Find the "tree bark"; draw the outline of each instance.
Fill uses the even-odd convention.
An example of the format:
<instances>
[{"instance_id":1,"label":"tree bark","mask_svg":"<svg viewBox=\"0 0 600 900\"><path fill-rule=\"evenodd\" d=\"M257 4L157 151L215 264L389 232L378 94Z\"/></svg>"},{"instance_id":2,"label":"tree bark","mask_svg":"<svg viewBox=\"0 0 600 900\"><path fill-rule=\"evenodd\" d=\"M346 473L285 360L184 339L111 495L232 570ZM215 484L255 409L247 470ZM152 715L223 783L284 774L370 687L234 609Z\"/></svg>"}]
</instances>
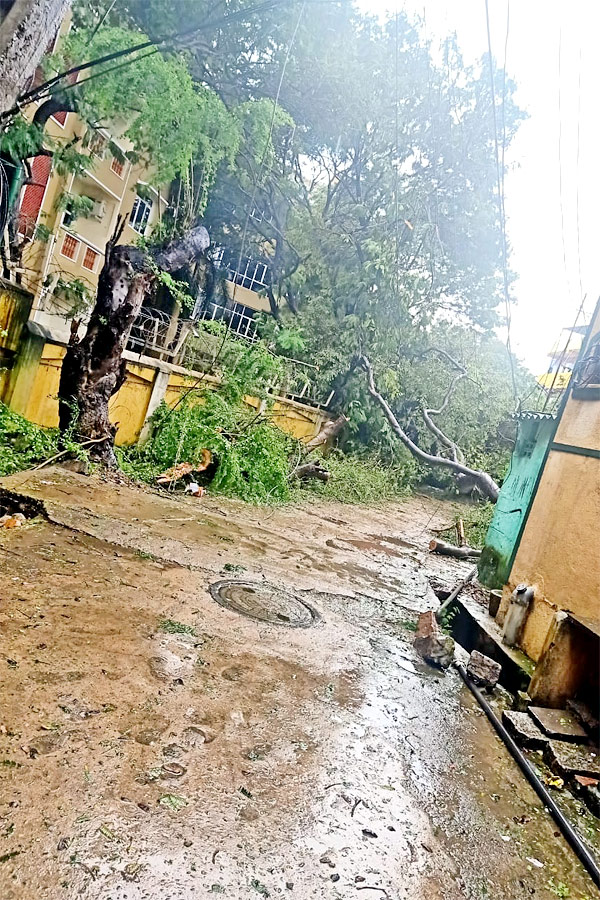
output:
<instances>
[{"instance_id":1,"label":"tree bark","mask_svg":"<svg viewBox=\"0 0 600 900\"><path fill-rule=\"evenodd\" d=\"M292 472L292 476L300 479L315 478L324 482L328 482L331 476L331 473L323 467L319 460L315 461L309 462L300 465Z\"/></svg>"},{"instance_id":2,"label":"tree bark","mask_svg":"<svg viewBox=\"0 0 600 900\"><path fill-rule=\"evenodd\" d=\"M85 335L80 342L73 333L62 365L59 389L59 425L62 435L70 434L77 441L107 439L94 445L92 455L94 459L107 465L115 465L114 442L117 426L109 421L108 405L110 399L123 384L126 376L126 364L122 357L132 325L145 299L152 290L158 269L169 272L178 270L205 251L209 245L208 231L199 225L182 239L153 254L154 266L141 250L131 246L117 245L119 230L107 246L106 260L100 275L96 300Z\"/></svg>"},{"instance_id":3,"label":"tree bark","mask_svg":"<svg viewBox=\"0 0 600 900\"><path fill-rule=\"evenodd\" d=\"M432 538L429 545L429 551L435 553L460 559L469 559L481 556L481 551L477 549L466 546L459 547Z\"/></svg>"},{"instance_id":4,"label":"tree bark","mask_svg":"<svg viewBox=\"0 0 600 900\"><path fill-rule=\"evenodd\" d=\"M362 355L361 363L367 375L368 390L371 395L378 403L396 435L416 459L430 466L435 466L450 469L454 474L468 476L484 495L493 502L497 501L500 488L488 473L472 469L457 460L429 454L417 446L408 436L400 425L387 402L376 388L372 366L368 358Z\"/></svg>"},{"instance_id":5,"label":"tree bark","mask_svg":"<svg viewBox=\"0 0 600 900\"><path fill-rule=\"evenodd\" d=\"M0 113L12 109L18 96L34 73L49 44L54 38L67 11L71 5L71 0L17 0L0 26Z\"/></svg>"},{"instance_id":6,"label":"tree bark","mask_svg":"<svg viewBox=\"0 0 600 900\"><path fill-rule=\"evenodd\" d=\"M349 420L343 413L335 420L330 420L326 421L320 430L306 445L307 450L312 450L322 445L326 444L333 438L337 436L344 426Z\"/></svg>"}]
</instances>

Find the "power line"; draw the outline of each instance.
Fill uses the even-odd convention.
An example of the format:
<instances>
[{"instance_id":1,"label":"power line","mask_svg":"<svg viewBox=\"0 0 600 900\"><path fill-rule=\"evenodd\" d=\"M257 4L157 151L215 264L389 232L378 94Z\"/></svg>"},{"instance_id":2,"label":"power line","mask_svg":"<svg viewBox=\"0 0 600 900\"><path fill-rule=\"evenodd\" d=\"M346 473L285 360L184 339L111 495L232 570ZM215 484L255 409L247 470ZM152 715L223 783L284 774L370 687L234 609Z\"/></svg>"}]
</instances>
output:
<instances>
[{"instance_id":1,"label":"power line","mask_svg":"<svg viewBox=\"0 0 600 900\"><path fill-rule=\"evenodd\" d=\"M493 115L495 158L498 196L498 205L501 234L503 284L507 331L506 344L509 360L514 399L518 403L518 395L513 357L511 345L511 305L509 289L505 211L503 183L503 176L501 171L495 89L489 9L489 0L484 0L485 5L491 96ZM508 29L509 21L507 18L507 33L505 43L505 49L508 43ZM503 141L503 159L505 150ZM504 114L504 101L503 103L503 116Z\"/></svg>"},{"instance_id":2,"label":"power line","mask_svg":"<svg viewBox=\"0 0 600 900\"><path fill-rule=\"evenodd\" d=\"M231 21L258 13L262 13L286 4L295 2L295 0L267 0L253 7L242 9L220 18L214 19L192 28L180 31L168 36L151 39L128 48L124 48L91 61L81 63L59 73L40 85L20 95L15 106L11 109L0 114L0 122L17 114L23 105L40 99L50 90L60 82L72 75L107 62L128 56L151 46L159 47L174 41L189 37L199 32L225 26Z\"/></svg>"}]
</instances>

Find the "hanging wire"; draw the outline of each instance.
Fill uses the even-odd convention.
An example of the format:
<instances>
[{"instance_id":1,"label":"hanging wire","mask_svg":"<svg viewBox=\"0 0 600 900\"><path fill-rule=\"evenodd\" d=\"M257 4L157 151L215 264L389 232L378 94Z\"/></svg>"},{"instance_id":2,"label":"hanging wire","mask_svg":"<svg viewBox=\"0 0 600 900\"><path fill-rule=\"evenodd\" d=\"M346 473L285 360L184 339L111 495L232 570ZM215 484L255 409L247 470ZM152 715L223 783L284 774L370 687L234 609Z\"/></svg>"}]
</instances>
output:
<instances>
[{"instance_id":1,"label":"hanging wire","mask_svg":"<svg viewBox=\"0 0 600 900\"><path fill-rule=\"evenodd\" d=\"M518 404L518 395L514 363L511 344L511 304L509 287L505 209L503 182L501 166L500 144L498 129L492 48L489 9L489 0L484 0L485 6L491 97L493 114L494 140L498 198L498 207L501 235L503 287L507 331L506 344L509 361L514 399ZM507 29L505 43L505 54L508 46L508 32L509 20L507 16ZM503 133L502 152L502 158L504 158L505 148L505 142Z\"/></svg>"}]
</instances>

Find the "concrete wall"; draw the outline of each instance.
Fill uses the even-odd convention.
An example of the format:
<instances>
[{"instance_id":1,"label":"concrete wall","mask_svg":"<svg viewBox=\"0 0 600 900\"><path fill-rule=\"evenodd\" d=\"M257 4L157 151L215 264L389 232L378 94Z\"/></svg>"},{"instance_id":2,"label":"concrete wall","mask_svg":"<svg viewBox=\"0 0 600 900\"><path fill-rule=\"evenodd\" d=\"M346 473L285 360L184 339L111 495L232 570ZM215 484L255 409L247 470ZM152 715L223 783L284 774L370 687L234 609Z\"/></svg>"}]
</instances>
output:
<instances>
[{"instance_id":1,"label":"concrete wall","mask_svg":"<svg viewBox=\"0 0 600 900\"><path fill-rule=\"evenodd\" d=\"M515 557L499 614L500 622L506 609L510 593L520 581L535 585L535 599L523 633L522 649L535 660L539 660L557 609L569 611L579 618L600 624L600 401L591 394L589 399L580 399L569 392ZM600 331L600 303L589 331L588 344Z\"/></svg>"},{"instance_id":2,"label":"concrete wall","mask_svg":"<svg viewBox=\"0 0 600 900\"><path fill-rule=\"evenodd\" d=\"M153 359L126 352L127 378L119 392L111 399L109 408L111 422L118 424L116 443L120 445L133 444L139 439L145 422L163 399L170 406L174 406L188 389L200 383L205 387L217 387L220 380L212 376L191 371ZM61 366L66 350L65 346L45 339L29 329L24 328L17 362L7 373L7 378L0 382L0 399L17 412L39 425L51 428L58 426L58 392ZM284 398L275 398L269 410L273 425L301 440L308 441L317 434L328 415L321 410ZM258 409L260 402L257 398L246 397L248 405ZM0 292L0 315L3 308ZM7 338L0 338L0 346Z\"/></svg>"}]
</instances>

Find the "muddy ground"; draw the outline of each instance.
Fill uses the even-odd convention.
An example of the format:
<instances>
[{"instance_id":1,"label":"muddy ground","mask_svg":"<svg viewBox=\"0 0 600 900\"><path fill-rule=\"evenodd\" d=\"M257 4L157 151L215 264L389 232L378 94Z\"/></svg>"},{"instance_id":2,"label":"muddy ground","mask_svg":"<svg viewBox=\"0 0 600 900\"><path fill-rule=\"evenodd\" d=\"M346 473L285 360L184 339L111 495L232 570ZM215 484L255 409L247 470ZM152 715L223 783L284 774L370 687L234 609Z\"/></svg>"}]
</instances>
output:
<instances>
[{"instance_id":1,"label":"muddy ground","mask_svg":"<svg viewBox=\"0 0 600 900\"><path fill-rule=\"evenodd\" d=\"M217 896L434 900L461 898L591 898L599 895L455 673L442 674L421 663L411 648L415 615L436 602L425 576L432 573L454 584L466 570L462 563L429 557L425 551L431 531L454 518L449 505L423 497L376 510L330 504L265 510L219 499L170 498L55 468L3 480L15 490L44 500L49 517L1 534L0 677L0 897L4 900L184 900ZM308 629L265 624L226 609L211 598L207 586L227 576L268 582L294 592L319 614Z\"/></svg>"}]
</instances>

